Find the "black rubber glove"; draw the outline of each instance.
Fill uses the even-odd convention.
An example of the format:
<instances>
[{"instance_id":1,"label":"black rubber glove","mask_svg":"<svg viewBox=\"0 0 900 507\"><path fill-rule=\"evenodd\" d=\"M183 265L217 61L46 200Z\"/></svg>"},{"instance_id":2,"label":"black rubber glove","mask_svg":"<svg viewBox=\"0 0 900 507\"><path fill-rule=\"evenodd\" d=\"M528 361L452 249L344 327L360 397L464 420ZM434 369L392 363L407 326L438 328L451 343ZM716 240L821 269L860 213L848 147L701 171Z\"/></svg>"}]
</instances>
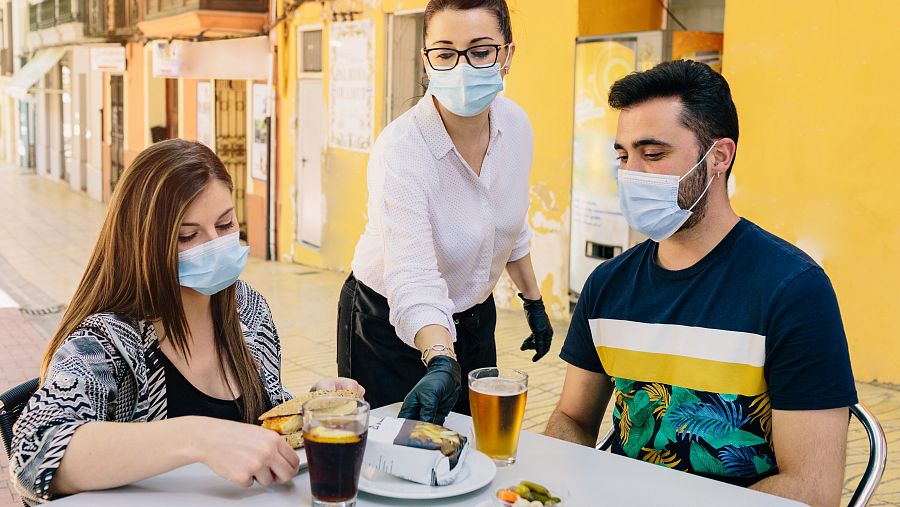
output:
<instances>
[{"instance_id":1,"label":"black rubber glove","mask_svg":"<svg viewBox=\"0 0 900 507\"><path fill-rule=\"evenodd\" d=\"M520 293L517 295L522 299L528 324L532 334L522 343L521 350L524 351L530 349L536 352L532 360L536 362L546 355L550 349L553 334L553 330L548 316L545 309L542 299L534 300L527 299Z\"/></svg>"},{"instance_id":2,"label":"black rubber glove","mask_svg":"<svg viewBox=\"0 0 900 507\"><path fill-rule=\"evenodd\" d=\"M408 394L405 398L398 417L403 418L414 419L441 425L458 400L461 388L461 371L458 362L449 356L439 355L430 360L426 373Z\"/></svg>"}]
</instances>

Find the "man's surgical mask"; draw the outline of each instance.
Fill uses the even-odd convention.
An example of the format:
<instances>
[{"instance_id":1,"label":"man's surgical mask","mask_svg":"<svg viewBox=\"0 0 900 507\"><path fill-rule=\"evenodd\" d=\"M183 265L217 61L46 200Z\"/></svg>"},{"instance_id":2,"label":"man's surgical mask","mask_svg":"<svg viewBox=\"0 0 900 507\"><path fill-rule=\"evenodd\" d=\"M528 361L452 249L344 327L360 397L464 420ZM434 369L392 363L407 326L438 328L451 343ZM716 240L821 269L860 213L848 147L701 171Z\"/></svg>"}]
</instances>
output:
<instances>
[{"instance_id":1,"label":"man's surgical mask","mask_svg":"<svg viewBox=\"0 0 900 507\"><path fill-rule=\"evenodd\" d=\"M714 142L700 160L683 176L668 175L622 170L618 170L618 194L620 207L630 227L657 242L667 239L680 229L692 214L694 208L705 195L713 181L712 177L699 198L685 211L678 205L679 183L683 180L702 164L715 145Z\"/></svg>"}]
</instances>

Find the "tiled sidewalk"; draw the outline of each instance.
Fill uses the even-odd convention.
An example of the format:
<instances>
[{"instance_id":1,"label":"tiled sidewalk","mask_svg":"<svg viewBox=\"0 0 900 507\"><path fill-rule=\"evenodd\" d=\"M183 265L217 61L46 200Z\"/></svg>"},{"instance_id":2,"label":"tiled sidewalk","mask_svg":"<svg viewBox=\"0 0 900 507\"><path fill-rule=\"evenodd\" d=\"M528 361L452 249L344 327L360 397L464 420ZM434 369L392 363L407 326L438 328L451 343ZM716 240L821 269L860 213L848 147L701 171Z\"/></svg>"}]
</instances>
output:
<instances>
[{"instance_id":1,"label":"tiled sidewalk","mask_svg":"<svg viewBox=\"0 0 900 507\"><path fill-rule=\"evenodd\" d=\"M80 277L102 219L103 206L58 184L33 176L22 176L15 169L0 166L0 247L0 287L24 308L45 308L68 300ZM251 260L243 277L266 296L272 308L283 345L283 373L286 386L295 391L304 390L320 376L335 375L335 334L337 297L345 275L292 265ZM500 364L526 370L531 377L525 428L541 432L558 398L566 367L557 355L566 331L566 322L555 322L556 337L553 351L539 363L531 363L529 354L517 350L528 332L522 312L500 310L498 314L497 343ZM46 335L52 331L58 315L27 320L17 309L0 310L0 392L36 374ZM884 426L891 448L900 449L900 390L869 384L858 384L861 399L870 406ZM889 465L872 506L900 505L900 451L889 455ZM849 493L855 487L868 455L865 433L854 422L849 445L847 483ZM5 457L0 457L0 507L18 506L9 488Z\"/></svg>"}]
</instances>

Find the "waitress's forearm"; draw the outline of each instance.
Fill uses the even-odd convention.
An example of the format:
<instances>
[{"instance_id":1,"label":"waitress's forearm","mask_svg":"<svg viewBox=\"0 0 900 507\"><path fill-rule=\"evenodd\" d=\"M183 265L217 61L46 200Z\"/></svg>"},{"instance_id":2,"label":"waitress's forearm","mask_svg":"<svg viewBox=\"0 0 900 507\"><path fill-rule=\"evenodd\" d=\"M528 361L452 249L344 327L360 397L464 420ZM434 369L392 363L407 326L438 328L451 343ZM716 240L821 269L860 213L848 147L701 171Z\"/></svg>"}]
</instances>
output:
<instances>
[{"instance_id":1,"label":"waitress's forearm","mask_svg":"<svg viewBox=\"0 0 900 507\"><path fill-rule=\"evenodd\" d=\"M532 263L530 253L520 259L507 263L506 270L518 289L526 299L536 300L541 298L540 290L537 282Z\"/></svg>"},{"instance_id":2,"label":"waitress's forearm","mask_svg":"<svg viewBox=\"0 0 900 507\"><path fill-rule=\"evenodd\" d=\"M203 432L196 429L201 418L183 417L159 421L139 423L93 422L84 425L77 429L68 446L51 485L51 492L55 494L72 494L77 492L118 487L151 477L197 461L199 457L194 437Z\"/></svg>"},{"instance_id":3,"label":"waitress's forearm","mask_svg":"<svg viewBox=\"0 0 900 507\"><path fill-rule=\"evenodd\" d=\"M438 344L444 345L453 351L453 340L450 332L446 327L439 325L427 325L418 331L415 336L415 344L419 351L423 352ZM450 354L438 351L430 351L425 359L428 360L436 355L448 355Z\"/></svg>"}]
</instances>

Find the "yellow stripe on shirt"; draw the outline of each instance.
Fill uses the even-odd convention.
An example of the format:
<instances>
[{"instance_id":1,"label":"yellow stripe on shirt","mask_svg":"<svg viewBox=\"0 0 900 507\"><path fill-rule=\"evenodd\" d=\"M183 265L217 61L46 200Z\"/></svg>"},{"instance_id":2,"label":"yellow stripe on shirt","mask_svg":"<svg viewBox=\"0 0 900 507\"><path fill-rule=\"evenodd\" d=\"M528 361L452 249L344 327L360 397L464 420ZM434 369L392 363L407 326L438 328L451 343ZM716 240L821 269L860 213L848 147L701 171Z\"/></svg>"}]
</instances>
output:
<instances>
[{"instance_id":1,"label":"yellow stripe on shirt","mask_svg":"<svg viewBox=\"0 0 900 507\"><path fill-rule=\"evenodd\" d=\"M617 348L598 346L596 350L606 373L612 376L637 381L662 383L702 391L755 396L767 391L767 387L762 367L666 354L628 350Z\"/></svg>"}]
</instances>

